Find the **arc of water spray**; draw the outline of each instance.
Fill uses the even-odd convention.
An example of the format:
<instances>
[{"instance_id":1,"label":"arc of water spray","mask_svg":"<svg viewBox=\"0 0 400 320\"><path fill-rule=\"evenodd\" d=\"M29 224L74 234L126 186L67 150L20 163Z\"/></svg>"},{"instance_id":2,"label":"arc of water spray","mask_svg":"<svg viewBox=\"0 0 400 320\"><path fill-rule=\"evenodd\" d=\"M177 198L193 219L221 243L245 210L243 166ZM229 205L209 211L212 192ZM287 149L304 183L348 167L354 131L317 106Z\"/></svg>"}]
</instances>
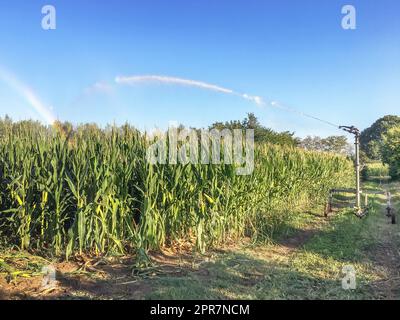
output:
<instances>
[{"instance_id":1,"label":"arc of water spray","mask_svg":"<svg viewBox=\"0 0 400 320\"><path fill-rule=\"evenodd\" d=\"M28 102L47 124L53 124L56 119L50 109L45 105L31 88L24 83L19 80L16 76L11 73L0 67L0 80L4 82L14 90L27 102Z\"/></svg>"},{"instance_id":2,"label":"arc of water spray","mask_svg":"<svg viewBox=\"0 0 400 320\"><path fill-rule=\"evenodd\" d=\"M272 101L267 104L262 97L248 94L244 93L240 93L233 90L216 85L200 81L193 80L166 76L156 75L136 75L134 76L119 76L115 78L115 82L118 84L132 85L142 83L159 83L180 85L187 86L197 87L203 89L229 94L235 95L245 99L251 101L257 105L262 107L267 105L268 106L281 109L304 117L310 118L325 124L338 128L338 125L326 120L317 117L287 106L280 103L276 101Z\"/></svg>"},{"instance_id":3,"label":"arc of water spray","mask_svg":"<svg viewBox=\"0 0 400 320\"><path fill-rule=\"evenodd\" d=\"M242 98L253 102L260 106L264 105L264 101L261 97L237 92L231 89L226 88L216 85L200 81L167 76L155 75L137 75L133 76L117 76L114 81L118 84L132 85L142 83L154 83L173 84L178 85L195 87L199 88L238 96Z\"/></svg>"},{"instance_id":4,"label":"arc of water spray","mask_svg":"<svg viewBox=\"0 0 400 320\"><path fill-rule=\"evenodd\" d=\"M166 76L154 75L140 75L138 76L117 76L114 81L118 84L133 85L139 83L154 82L159 83L172 84L196 87L204 89L238 96L242 98L253 102L259 106L265 106L266 104L262 97L244 93L240 93L233 90L216 85L200 81ZM6 83L22 96L35 110L48 124L53 124L56 119L50 109L42 102L31 88L19 80L11 73L0 66L0 79ZM310 118L335 127L339 126L327 120L325 120L289 107L275 101L271 101L268 105L273 107L278 108L306 117Z\"/></svg>"},{"instance_id":5,"label":"arc of water spray","mask_svg":"<svg viewBox=\"0 0 400 320\"><path fill-rule=\"evenodd\" d=\"M279 108L286 111L305 117L310 118L315 120L326 124L334 127L339 128L339 125L335 124L331 122L320 118L298 110L287 106L280 103L276 101L272 101L269 105L270 105L273 107Z\"/></svg>"}]
</instances>

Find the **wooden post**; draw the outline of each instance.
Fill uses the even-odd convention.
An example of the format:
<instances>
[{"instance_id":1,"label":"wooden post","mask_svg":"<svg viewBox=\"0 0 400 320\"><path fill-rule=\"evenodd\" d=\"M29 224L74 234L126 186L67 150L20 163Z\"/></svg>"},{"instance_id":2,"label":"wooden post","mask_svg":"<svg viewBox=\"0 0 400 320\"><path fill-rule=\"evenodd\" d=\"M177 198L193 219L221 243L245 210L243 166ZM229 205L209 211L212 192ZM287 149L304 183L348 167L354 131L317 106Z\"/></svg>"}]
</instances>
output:
<instances>
[{"instance_id":1,"label":"wooden post","mask_svg":"<svg viewBox=\"0 0 400 320\"><path fill-rule=\"evenodd\" d=\"M364 193L364 204L366 208L368 205L368 194L366 193Z\"/></svg>"},{"instance_id":2,"label":"wooden post","mask_svg":"<svg viewBox=\"0 0 400 320\"><path fill-rule=\"evenodd\" d=\"M392 215L391 198L391 194L390 192L386 192L387 200L387 205L386 209L387 213L386 212L387 217L391 217Z\"/></svg>"},{"instance_id":3,"label":"wooden post","mask_svg":"<svg viewBox=\"0 0 400 320\"><path fill-rule=\"evenodd\" d=\"M387 206L390 207L391 207L391 193L389 192L387 192Z\"/></svg>"}]
</instances>

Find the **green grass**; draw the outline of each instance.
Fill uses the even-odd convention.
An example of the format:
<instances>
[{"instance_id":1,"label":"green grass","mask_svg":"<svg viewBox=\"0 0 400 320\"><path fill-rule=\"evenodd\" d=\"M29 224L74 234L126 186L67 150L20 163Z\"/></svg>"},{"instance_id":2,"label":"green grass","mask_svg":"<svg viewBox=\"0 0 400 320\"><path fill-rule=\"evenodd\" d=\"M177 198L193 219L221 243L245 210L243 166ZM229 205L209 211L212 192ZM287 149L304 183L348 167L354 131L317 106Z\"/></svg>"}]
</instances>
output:
<instances>
[{"instance_id":1,"label":"green grass","mask_svg":"<svg viewBox=\"0 0 400 320\"><path fill-rule=\"evenodd\" d=\"M389 170L390 172L389 166L378 161L374 162L367 163L365 167L362 172L364 178L367 179L372 179L370 178L377 179L382 179L390 177Z\"/></svg>"},{"instance_id":2,"label":"green grass","mask_svg":"<svg viewBox=\"0 0 400 320\"><path fill-rule=\"evenodd\" d=\"M162 269L165 262L168 266L168 260L160 265L153 264L148 268L134 268L135 274L117 274L116 279L110 274L104 279L104 275L87 271L82 273L79 269L66 275L73 282L80 281L79 288L73 289L67 284L67 298L106 299L131 298L126 288L115 283L134 280L138 287L132 291L135 298L156 299L400 299L400 292L398 264L398 249L400 245L400 225L391 225L383 210L384 206L382 196L373 196L370 200L374 202L373 209L367 217L360 219L354 215L352 210L343 209L327 220L322 217L322 207L296 214L296 218L288 221L280 233L276 233L274 241L264 243L244 242L218 251L212 250L204 254L193 252L191 257L179 257L166 269ZM16 251L9 251L0 254L0 261L6 262L7 267L2 269L2 276L12 276L14 271L14 281L23 276L35 276L43 264L49 264L47 260ZM356 269L357 290L344 290L341 284L342 268L349 265ZM397 198L400 185L393 182L386 186ZM363 187L378 188L377 183L367 182ZM109 294L103 289L116 286ZM98 292L92 288L104 288ZM400 204L396 202L397 210Z\"/></svg>"},{"instance_id":3,"label":"green grass","mask_svg":"<svg viewBox=\"0 0 400 320\"><path fill-rule=\"evenodd\" d=\"M271 244L264 246L239 248L226 254L217 255L212 262L207 262L200 266L198 272L194 272L185 277L163 278L155 281L152 286L156 289L146 297L152 299L303 299L367 299L388 298L373 285L388 276L381 268L376 260L375 253L383 241L383 236L391 229L393 248L400 246L400 230L399 225L389 225L387 218L383 215L380 204L376 202L370 215L363 219L359 219L349 210L341 210L330 222L320 226L316 234L303 245L288 254L278 244ZM352 265L356 271L357 290L343 290L341 284L342 268L347 265ZM295 221L292 231L299 226L305 226L301 221ZM309 215L303 217L308 224ZM377 184L370 184L372 188Z\"/></svg>"}]
</instances>

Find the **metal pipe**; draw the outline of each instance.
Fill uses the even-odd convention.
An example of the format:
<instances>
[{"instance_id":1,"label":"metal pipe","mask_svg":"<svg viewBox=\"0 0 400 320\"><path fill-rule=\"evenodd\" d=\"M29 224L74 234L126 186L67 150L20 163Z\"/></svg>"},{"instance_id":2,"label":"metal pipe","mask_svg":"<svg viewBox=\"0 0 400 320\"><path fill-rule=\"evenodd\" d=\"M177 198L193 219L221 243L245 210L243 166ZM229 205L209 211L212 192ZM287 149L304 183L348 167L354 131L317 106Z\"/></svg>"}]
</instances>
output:
<instances>
[{"instance_id":1,"label":"metal pipe","mask_svg":"<svg viewBox=\"0 0 400 320\"><path fill-rule=\"evenodd\" d=\"M391 194L388 190L387 193L387 207L391 207Z\"/></svg>"},{"instance_id":2,"label":"metal pipe","mask_svg":"<svg viewBox=\"0 0 400 320\"><path fill-rule=\"evenodd\" d=\"M360 187L360 165L359 150L360 138L359 134L356 134L355 137L355 160L356 180L356 205L357 209L360 209L361 208L361 204L360 195L361 194Z\"/></svg>"},{"instance_id":3,"label":"metal pipe","mask_svg":"<svg viewBox=\"0 0 400 320\"><path fill-rule=\"evenodd\" d=\"M355 206L359 214L362 211L361 206L361 195L360 174L360 157L359 153L360 137L360 130L353 126L340 126L339 128L354 135L355 137L355 161L356 183L356 204Z\"/></svg>"}]
</instances>

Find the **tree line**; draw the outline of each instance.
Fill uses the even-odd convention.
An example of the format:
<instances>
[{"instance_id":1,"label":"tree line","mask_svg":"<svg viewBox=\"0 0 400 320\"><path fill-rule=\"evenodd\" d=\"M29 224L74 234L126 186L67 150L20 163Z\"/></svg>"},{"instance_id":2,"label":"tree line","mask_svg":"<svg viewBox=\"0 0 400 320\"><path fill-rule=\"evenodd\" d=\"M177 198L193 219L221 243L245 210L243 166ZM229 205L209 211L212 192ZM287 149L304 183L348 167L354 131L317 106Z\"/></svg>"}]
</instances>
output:
<instances>
[{"instance_id":1,"label":"tree line","mask_svg":"<svg viewBox=\"0 0 400 320\"><path fill-rule=\"evenodd\" d=\"M400 117L395 115L386 115L376 121L369 127L362 131L360 139L361 155L364 162L373 161L379 161L389 166L389 173L392 178L400 178Z\"/></svg>"},{"instance_id":2,"label":"tree line","mask_svg":"<svg viewBox=\"0 0 400 320\"><path fill-rule=\"evenodd\" d=\"M294 132L287 131L279 132L262 125L253 113L248 113L246 117L242 120L234 120L222 122L214 122L208 129L254 129L254 141L260 143L265 142L282 146L297 147L308 150L335 153L354 157L354 148L353 143L348 141L347 137L343 135L334 135L323 138L318 136L307 136L303 138L296 137ZM389 166L390 170L390 175L394 178L400 178L400 116L392 115L387 115L375 121L372 125L361 132L360 141L360 150L361 162L365 164L371 162L381 162ZM74 133L74 130L81 130L98 131L97 124L87 124L75 128L70 122L57 122L55 126L62 127L62 131L69 135ZM7 116L2 120L3 125L13 121Z\"/></svg>"}]
</instances>

